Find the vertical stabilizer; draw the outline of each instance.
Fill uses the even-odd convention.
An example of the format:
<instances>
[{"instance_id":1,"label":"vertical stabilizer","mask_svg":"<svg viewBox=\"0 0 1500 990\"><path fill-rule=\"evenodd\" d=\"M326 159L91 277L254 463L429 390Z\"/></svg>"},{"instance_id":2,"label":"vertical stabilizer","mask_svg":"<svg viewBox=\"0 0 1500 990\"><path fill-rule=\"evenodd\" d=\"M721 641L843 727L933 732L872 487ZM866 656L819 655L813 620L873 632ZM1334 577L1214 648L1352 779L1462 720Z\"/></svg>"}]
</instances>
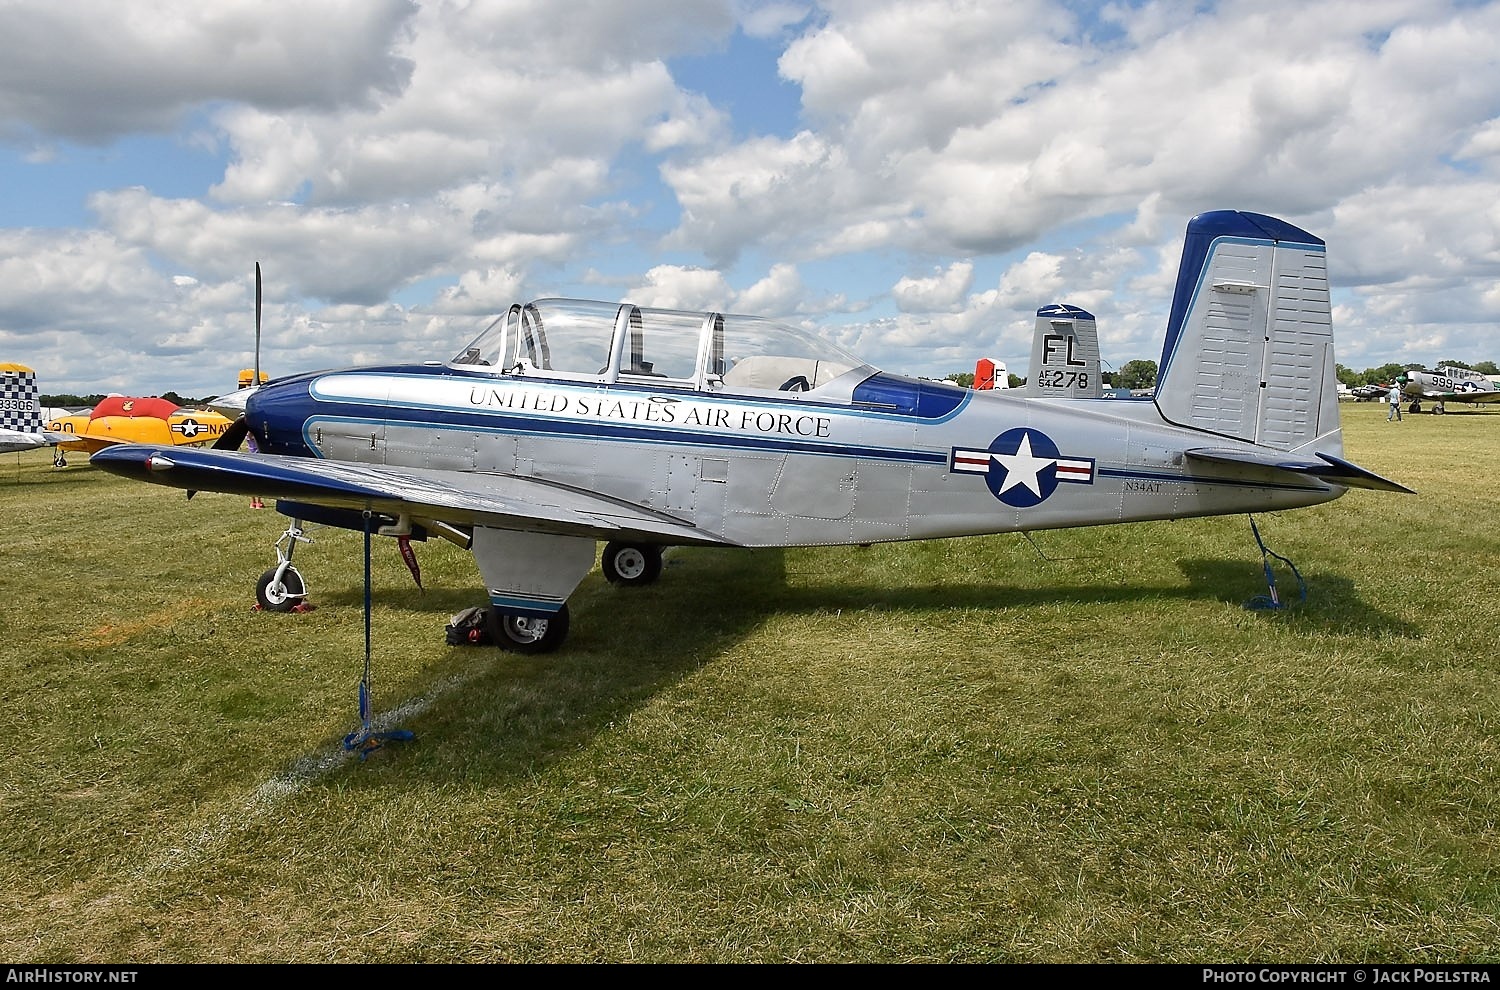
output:
<instances>
[{"instance_id":1,"label":"vertical stabilizer","mask_svg":"<svg viewBox=\"0 0 1500 990\"><path fill-rule=\"evenodd\" d=\"M28 434L43 434L43 427L36 375L32 368L12 363L0 363L0 428Z\"/></svg>"},{"instance_id":2,"label":"vertical stabilizer","mask_svg":"<svg viewBox=\"0 0 1500 990\"><path fill-rule=\"evenodd\" d=\"M1321 439L1317 449L1336 454L1341 450L1325 242L1285 221L1258 214L1218 210L1194 217L1189 223L1158 378L1155 403L1168 422L1288 451Z\"/></svg>"},{"instance_id":3,"label":"vertical stabilizer","mask_svg":"<svg viewBox=\"0 0 1500 990\"><path fill-rule=\"evenodd\" d=\"M1024 393L1029 397L1080 398L1100 398L1103 393L1096 320L1092 314L1074 306L1055 304L1038 309L1029 374Z\"/></svg>"},{"instance_id":4,"label":"vertical stabilizer","mask_svg":"<svg viewBox=\"0 0 1500 990\"><path fill-rule=\"evenodd\" d=\"M974 382L972 387L977 390L1009 389L1009 376L1007 367L1004 362L999 362L989 358L980 358L976 363L976 368Z\"/></svg>"}]
</instances>

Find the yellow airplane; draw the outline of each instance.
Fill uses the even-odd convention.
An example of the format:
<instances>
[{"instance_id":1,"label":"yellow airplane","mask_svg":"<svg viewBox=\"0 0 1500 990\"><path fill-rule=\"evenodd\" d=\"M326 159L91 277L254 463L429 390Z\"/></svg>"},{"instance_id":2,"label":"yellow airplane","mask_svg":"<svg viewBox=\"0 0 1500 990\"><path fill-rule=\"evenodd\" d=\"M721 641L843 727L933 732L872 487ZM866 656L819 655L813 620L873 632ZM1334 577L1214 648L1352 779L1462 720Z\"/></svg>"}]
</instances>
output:
<instances>
[{"instance_id":1,"label":"yellow airplane","mask_svg":"<svg viewBox=\"0 0 1500 990\"><path fill-rule=\"evenodd\" d=\"M243 415L246 399L270 379L258 368L262 317L262 287L260 262L255 267L255 367L242 369L238 372L238 390L218 399L215 405L231 412L231 417L212 409L185 410L169 400L156 397L132 397L113 395L105 398L90 413L63 417L49 423L46 429L67 437L56 443L54 466L66 467L65 451L81 451L92 454L111 446L127 443L185 446L204 446L220 440L235 420ZM251 503L259 507L259 498Z\"/></svg>"},{"instance_id":2,"label":"yellow airplane","mask_svg":"<svg viewBox=\"0 0 1500 990\"><path fill-rule=\"evenodd\" d=\"M217 412L205 410L187 410L168 400L155 397L132 397L113 395L102 400L91 413L68 416L51 421L46 429L74 437L58 444L53 463L59 467L67 466L63 451L82 451L91 454L107 447L122 443L142 443L199 446L213 442L223 435L232 421Z\"/></svg>"}]
</instances>

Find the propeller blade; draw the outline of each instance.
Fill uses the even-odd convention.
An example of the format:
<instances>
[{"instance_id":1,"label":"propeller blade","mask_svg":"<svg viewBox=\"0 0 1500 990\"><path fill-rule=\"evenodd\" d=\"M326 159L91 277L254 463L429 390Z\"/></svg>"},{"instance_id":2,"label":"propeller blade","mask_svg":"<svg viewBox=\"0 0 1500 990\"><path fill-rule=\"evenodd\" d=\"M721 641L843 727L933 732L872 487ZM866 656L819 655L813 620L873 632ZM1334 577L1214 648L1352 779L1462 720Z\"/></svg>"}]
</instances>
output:
<instances>
[{"instance_id":1,"label":"propeller blade","mask_svg":"<svg viewBox=\"0 0 1500 990\"><path fill-rule=\"evenodd\" d=\"M260 383L260 352L262 325L262 277L260 264L257 260L255 267L256 284L255 289L255 334L254 377L251 383L253 387L258 387Z\"/></svg>"},{"instance_id":2,"label":"propeller blade","mask_svg":"<svg viewBox=\"0 0 1500 990\"><path fill-rule=\"evenodd\" d=\"M248 432L248 423L243 415L236 419L214 443L212 449L219 450L237 450L243 442Z\"/></svg>"}]
</instances>

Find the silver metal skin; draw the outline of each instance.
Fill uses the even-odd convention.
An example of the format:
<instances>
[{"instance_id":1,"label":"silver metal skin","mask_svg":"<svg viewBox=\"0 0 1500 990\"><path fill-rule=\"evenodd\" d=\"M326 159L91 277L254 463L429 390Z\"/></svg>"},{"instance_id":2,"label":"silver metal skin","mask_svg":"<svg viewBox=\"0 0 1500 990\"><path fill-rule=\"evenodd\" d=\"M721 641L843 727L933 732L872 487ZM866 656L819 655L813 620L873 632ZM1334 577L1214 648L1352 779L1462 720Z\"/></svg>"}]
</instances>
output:
<instances>
[{"instance_id":1,"label":"silver metal skin","mask_svg":"<svg viewBox=\"0 0 1500 990\"><path fill-rule=\"evenodd\" d=\"M610 581L639 579L641 555L679 544L772 547L864 544L1288 509L1328 502L1352 487L1409 491L1343 460L1324 244L1274 217L1222 211L1193 218L1154 399L1092 399L1099 387L978 391L885 373L811 334L750 316L643 308L626 303L549 299L513 306L447 364L329 371L272 381L247 398L246 421L260 452L175 450L166 469L154 448L114 449L93 456L99 466L160 485L273 496L287 515L359 528L373 513L383 535L440 535L472 550L507 645L526 650L556 649L567 629L566 600L595 564L599 541L610 541ZM1037 335L1064 330L1063 368L1076 339L1095 340L1091 316L1065 325L1038 319ZM1097 372L1097 346L1071 355Z\"/></svg>"}]
</instances>

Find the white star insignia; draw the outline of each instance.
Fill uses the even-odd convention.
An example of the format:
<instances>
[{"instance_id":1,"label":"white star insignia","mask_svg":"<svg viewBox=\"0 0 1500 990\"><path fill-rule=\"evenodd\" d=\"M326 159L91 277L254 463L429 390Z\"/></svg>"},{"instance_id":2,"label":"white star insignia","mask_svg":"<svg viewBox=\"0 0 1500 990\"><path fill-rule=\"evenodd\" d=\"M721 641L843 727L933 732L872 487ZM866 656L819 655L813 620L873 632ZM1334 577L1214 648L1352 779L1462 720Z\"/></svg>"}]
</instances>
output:
<instances>
[{"instance_id":1,"label":"white star insignia","mask_svg":"<svg viewBox=\"0 0 1500 990\"><path fill-rule=\"evenodd\" d=\"M1025 433L1015 454L992 453L991 457L1005 468L1006 476L997 494L1002 494L1012 488L1023 485L1036 495L1041 497L1041 486L1037 474L1046 467L1055 463L1055 459L1033 456L1029 433Z\"/></svg>"}]
</instances>

